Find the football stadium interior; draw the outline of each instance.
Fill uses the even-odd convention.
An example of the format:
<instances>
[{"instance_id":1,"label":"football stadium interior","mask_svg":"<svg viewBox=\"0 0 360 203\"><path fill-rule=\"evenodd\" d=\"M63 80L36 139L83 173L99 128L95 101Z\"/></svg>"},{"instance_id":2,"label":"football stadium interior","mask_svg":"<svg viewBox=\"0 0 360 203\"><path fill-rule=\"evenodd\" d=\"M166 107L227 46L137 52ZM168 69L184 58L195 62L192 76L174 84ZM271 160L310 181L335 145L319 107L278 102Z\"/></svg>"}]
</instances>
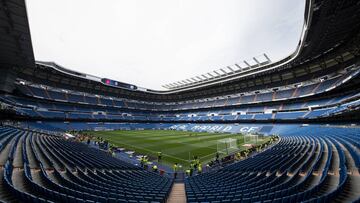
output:
<instances>
[{"instance_id":1,"label":"football stadium interior","mask_svg":"<svg viewBox=\"0 0 360 203\"><path fill-rule=\"evenodd\" d=\"M109 202L162 202L275 202L279 203L296 202L360 202L360 0L306 0L303 26L300 39L295 51L279 61L258 61L254 64L237 65L206 77L198 77L165 85L167 90L148 89L107 78L98 77L63 67L55 62L35 61L26 7L24 0L0 0L0 7L0 178L0 202Z\"/></svg>"}]
</instances>

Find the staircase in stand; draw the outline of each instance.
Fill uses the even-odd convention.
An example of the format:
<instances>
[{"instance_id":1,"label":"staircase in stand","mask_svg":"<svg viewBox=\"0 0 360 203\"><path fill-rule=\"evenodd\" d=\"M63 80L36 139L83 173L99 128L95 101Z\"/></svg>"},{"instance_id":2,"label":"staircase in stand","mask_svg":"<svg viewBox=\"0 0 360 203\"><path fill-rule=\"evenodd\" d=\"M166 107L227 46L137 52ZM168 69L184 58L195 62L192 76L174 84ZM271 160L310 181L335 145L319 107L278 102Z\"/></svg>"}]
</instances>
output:
<instances>
[{"instance_id":1,"label":"staircase in stand","mask_svg":"<svg viewBox=\"0 0 360 203\"><path fill-rule=\"evenodd\" d=\"M186 203L186 198L185 187L184 183L174 183L168 199L167 202L168 203Z\"/></svg>"}]
</instances>

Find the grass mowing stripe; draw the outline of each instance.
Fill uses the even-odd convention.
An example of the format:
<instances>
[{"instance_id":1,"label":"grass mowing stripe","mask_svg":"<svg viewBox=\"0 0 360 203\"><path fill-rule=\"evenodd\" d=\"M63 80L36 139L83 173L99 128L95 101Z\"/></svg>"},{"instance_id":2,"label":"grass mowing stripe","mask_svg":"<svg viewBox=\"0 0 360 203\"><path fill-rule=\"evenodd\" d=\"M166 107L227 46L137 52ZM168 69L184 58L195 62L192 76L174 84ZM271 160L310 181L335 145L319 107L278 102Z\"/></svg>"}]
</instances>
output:
<instances>
[{"instance_id":1,"label":"grass mowing stripe","mask_svg":"<svg viewBox=\"0 0 360 203\"><path fill-rule=\"evenodd\" d=\"M145 151L152 153L154 152L154 151L144 148L137 146L124 143L119 143L121 144L129 146L132 148L135 148ZM183 161L187 161L188 160L181 159L181 158L166 154L162 154L165 156L171 157L175 159L178 159Z\"/></svg>"}]
</instances>

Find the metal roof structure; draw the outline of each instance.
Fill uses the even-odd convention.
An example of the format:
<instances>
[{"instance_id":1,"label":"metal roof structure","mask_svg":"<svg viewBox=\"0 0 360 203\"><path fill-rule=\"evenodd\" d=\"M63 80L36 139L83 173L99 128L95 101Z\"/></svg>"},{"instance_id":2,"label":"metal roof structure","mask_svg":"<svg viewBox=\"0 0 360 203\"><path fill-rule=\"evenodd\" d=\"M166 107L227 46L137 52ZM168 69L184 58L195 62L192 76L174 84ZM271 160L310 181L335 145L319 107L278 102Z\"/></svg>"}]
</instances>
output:
<instances>
[{"instance_id":1,"label":"metal roof structure","mask_svg":"<svg viewBox=\"0 0 360 203\"><path fill-rule=\"evenodd\" d=\"M190 87L209 82L213 81L216 79L220 79L225 78L229 76L232 76L243 71L248 70L255 68L259 68L265 65L267 65L271 63L271 61L269 57L265 54L263 54L262 60L258 59L259 58L253 57L252 59L255 63L254 65L250 65L245 59L242 63L244 64L237 63L231 66L229 66L200 75L190 78L175 82L163 85L161 86L163 87L170 90L174 90L186 87Z\"/></svg>"},{"instance_id":2,"label":"metal roof structure","mask_svg":"<svg viewBox=\"0 0 360 203\"><path fill-rule=\"evenodd\" d=\"M162 91L141 88L133 89L110 86L99 81L97 77L64 68L54 65L41 63L35 64L34 59L29 28L24 0L0 0L0 66L13 66L21 68L17 74L18 78L29 81L51 85L98 94L106 94L126 98L150 101L173 101L214 97L240 92L257 90L263 88L270 88L280 84L289 84L317 74L326 74L336 71L338 67L346 67L346 62L360 57L360 2L356 0L306 0L303 30L298 46L295 52L284 59L266 64L256 65L257 58L251 60L256 62L253 66L247 61L243 62L245 66L239 63L216 70L212 72L203 74L172 83L166 85L170 90Z\"/></svg>"},{"instance_id":3,"label":"metal roof structure","mask_svg":"<svg viewBox=\"0 0 360 203\"><path fill-rule=\"evenodd\" d=\"M31 39L26 7L24 0L1 0L0 3L0 67L28 67L35 68L35 64L32 44Z\"/></svg>"}]
</instances>

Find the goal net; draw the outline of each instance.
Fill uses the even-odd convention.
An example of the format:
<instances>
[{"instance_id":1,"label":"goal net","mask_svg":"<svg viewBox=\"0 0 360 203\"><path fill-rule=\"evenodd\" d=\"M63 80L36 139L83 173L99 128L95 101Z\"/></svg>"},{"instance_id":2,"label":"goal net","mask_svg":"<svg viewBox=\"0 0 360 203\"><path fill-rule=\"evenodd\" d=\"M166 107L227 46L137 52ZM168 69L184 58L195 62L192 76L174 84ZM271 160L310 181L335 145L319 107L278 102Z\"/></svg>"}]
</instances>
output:
<instances>
[{"instance_id":1,"label":"goal net","mask_svg":"<svg viewBox=\"0 0 360 203\"><path fill-rule=\"evenodd\" d=\"M244 144L247 144L256 145L263 140L263 135L253 134L244 134Z\"/></svg>"},{"instance_id":2,"label":"goal net","mask_svg":"<svg viewBox=\"0 0 360 203\"><path fill-rule=\"evenodd\" d=\"M227 155L234 152L238 150L237 139L231 138L226 138L217 141L217 152L221 154L227 154Z\"/></svg>"}]
</instances>

